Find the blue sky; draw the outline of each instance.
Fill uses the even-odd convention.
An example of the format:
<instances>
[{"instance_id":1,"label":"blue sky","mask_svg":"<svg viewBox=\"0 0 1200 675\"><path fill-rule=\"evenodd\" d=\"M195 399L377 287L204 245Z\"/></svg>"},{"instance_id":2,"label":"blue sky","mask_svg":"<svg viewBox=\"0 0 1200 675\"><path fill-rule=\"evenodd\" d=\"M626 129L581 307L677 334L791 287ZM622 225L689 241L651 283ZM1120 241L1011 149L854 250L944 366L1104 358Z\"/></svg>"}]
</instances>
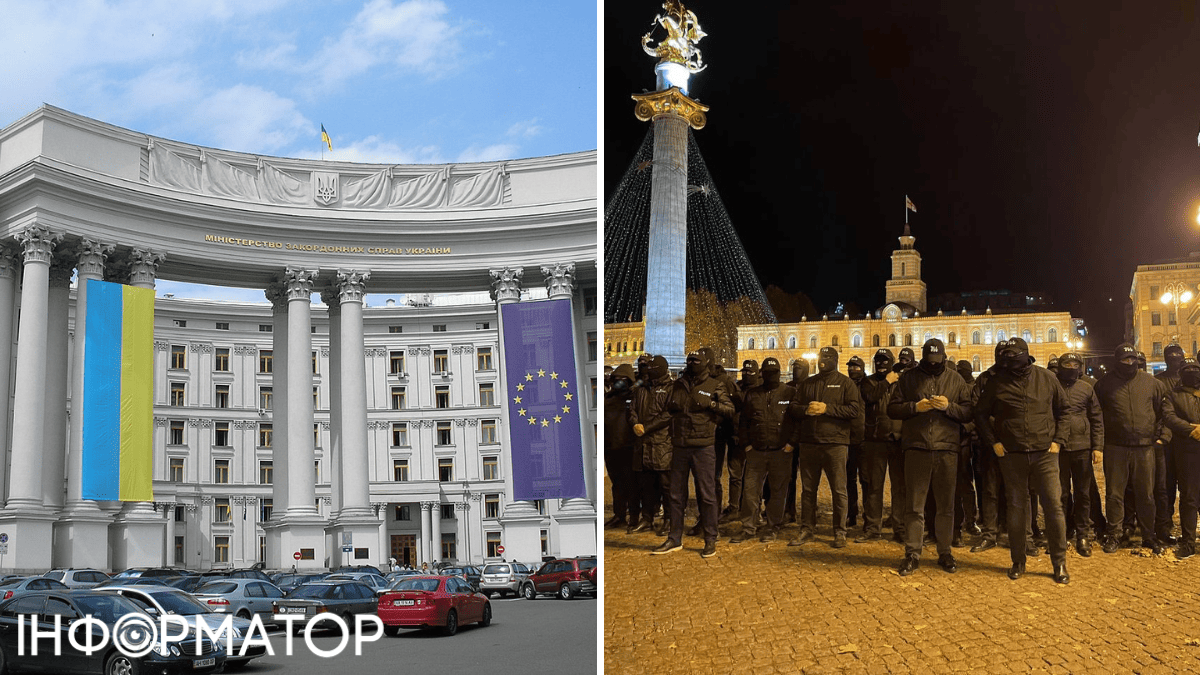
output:
<instances>
[{"instance_id":1,"label":"blue sky","mask_svg":"<svg viewBox=\"0 0 1200 675\"><path fill-rule=\"evenodd\" d=\"M450 163L540 156L597 149L596 2L494 2L422 0L326 0L320 3L277 0L60 0L48 1L0 0L6 20L0 30L0 128L46 103L133 130L193 144L265 155L307 158L321 157L320 124L331 134L334 150L325 159L388 163Z\"/></svg>"}]
</instances>

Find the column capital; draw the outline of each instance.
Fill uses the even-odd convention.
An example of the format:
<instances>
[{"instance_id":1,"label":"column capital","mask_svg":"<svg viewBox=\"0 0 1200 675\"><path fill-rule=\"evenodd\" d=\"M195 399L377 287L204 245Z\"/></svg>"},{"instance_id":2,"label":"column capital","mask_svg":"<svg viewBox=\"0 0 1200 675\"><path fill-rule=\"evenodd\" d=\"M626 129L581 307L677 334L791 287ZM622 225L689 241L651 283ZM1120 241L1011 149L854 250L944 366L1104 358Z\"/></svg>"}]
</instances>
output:
<instances>
[{"instance_id":1,"label":"column capital","mask_svg":"<svg viewBox=\"0 0 1200 675\"><path fill-rule=\"evenodd\" d=\"M74 264L68 259L60 257L54 257L51 261L48 282L50 288L69 288L71 278L74 272Z\"/></svg>"},{"instance_id":2,"label":"column capital","mask_svg":"<svg viewBox=\"0 0 1200 675\"><path fill-rule=\"evenodd\" d=\"M541 267L541 271L544 276L549 298L564 297L570 298L573 293L574 285L575 264L571 262L557 263Z\"/></svg>"},{"instance_id":3,"label":"column capital","mask_svg":"<svg viewBox=\"0 0 1200 675\"><path fill-rule=\"evenodd\" d=\"M328 306L330 312L334 312L340 309L340 297L338 289L335 287L330 286L322 289L320 295L322 302Z\"/></svg>"},{"instance_id":4,"label":"column capital","mask_svg":"<svg viewBox=\"0 0 1200 675\"><path fill-rule=\"evenodd\" d=\"M76 250L77 256L76 268L80 278L94 278L99 279L103 278L104 269L107 258L115 249L114 245L101 243L86 237L81 240Z\"/></svg>"},{"instance_id":5,"label":"column capital","mask_svg":"<svg viewBox=\"0 0 1200 675\"><path fill-rule=\"evenodd\" d=\"M420 505L423 511L432 511L436 507L440 506L440 502L428 501L421 501Z\"/></svg>"},{"instance_id":6,"label":"column capital","mask_svg":"<svg viewBox=\"0 0 1200 675\"><path fill-rule=\"evenodd\" d=\"M147 249L136 248L131 251L130 258L130 270L129 281L130 285L153 288L156 278L157 268L165 259L165 254Z\"/></svg>"},{"instance_id":7,"label":"column capital","mask_svg":"<svg viewBox=\"0 0 1200 675\"><path fill-rule=\"evenodd\" d=\"M336 273L337 284L340 302L362 302L365 295L365 284L370 278L370 271L339 269Z\"/></svg>"},{"instance_id":8,"label":"column capital","mask_svg":"<svg viewBox=\"0 0 1200 675\"><path fill-rule=\"evenodd\" d=\"M0 245L0 279L7 279L11 280L16 278L19 267L19 262L16 253L9 247L4 245Z\"/></svg>"},{"instance_id":9,"label":"column capital","mask_svg":"<svg viewBox=\"0 0 1200 675\"><path fill-rule=\"evenodd\" d=\"M505 304L519 301L521 294L521 286L523 274L523 268L519 267L515 268L505 267L505 268L489 270L492 288L491 295L492 299L499 304Z\"/></svg>"},{"instance_id":10,"label":"column capital","mask_svg":"<svg viewBox=\"0 0 1200 675\"><path fill-rule=\"evenodd\" d=\"M64 234L53 231L46 227L37 225L31 225L17 235L18 242L23 246L24 263L34 262L50 263L54 247L63 239Z\"/></svg>"},{"instance_id":11,"label":"column capital","mask_svg":"<svg viewBox=\"0 0 1200 675\"><path fill-rule=\"evenodd\" d=\"M285 270L283 280L285 286L288 301L299 300L310 301L314 280L319 276L319 271L315 269L306 269L299 267L288 266Z\"/></svg>"},{"instance_id":12,"label":"column capital","mask_svg":"<svg viewBox=\"0 0 1200 675\"><path fill-rule=\"evenodd\" d=\"M274 310L286 310L287 304L287 297L286 286L282 283L271 283L264 290L265 296L272 304Z\"/></svg>"},{"instance_id":13,"label":"column capital","mask_svg":"<svg viewBox=\"0 0 1200 675\"><path fill-rule=\"evenodd\" d=\"M632 95L632 99L636 101L635 110L635 116L641 121L650 121L666 116L674 116L686 121L688 125L697 130L702 129L706 123L706 113L710 108L684 95L677 87L672 87L666 90L658 91L649 93Z\"/></svg>"}]
</instances>

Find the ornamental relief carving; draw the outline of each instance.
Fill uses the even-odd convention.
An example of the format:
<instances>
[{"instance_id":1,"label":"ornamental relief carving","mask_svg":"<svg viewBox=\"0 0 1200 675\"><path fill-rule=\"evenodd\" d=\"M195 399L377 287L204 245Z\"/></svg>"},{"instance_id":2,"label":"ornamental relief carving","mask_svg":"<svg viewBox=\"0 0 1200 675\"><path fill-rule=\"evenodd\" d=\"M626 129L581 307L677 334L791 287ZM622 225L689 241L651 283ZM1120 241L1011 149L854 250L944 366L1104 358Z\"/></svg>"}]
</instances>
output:
<instances>
[{"instance_id":1,"label":"ornamental relief carving","mask_svg":"<svg viewBox=\"0 0 1200 675\"><path fill-rule=\"evenodd\" d=\"M257 353L258 349L254 346L239 345L234 348L235 354L244 355L252 355Z\"/></svg>"},{"instance_id":2,"label":"ornamental relief carving","mask_svg":"<svg viewBox=\"0 0 1200 675\"><path fill-rule=\"evenodd\" d=\"M195 343L191 343L190 347L190 351L194 353L202 353L209 354L213 352L213 346L210 344Z\"/></svg>"}]
</instances>

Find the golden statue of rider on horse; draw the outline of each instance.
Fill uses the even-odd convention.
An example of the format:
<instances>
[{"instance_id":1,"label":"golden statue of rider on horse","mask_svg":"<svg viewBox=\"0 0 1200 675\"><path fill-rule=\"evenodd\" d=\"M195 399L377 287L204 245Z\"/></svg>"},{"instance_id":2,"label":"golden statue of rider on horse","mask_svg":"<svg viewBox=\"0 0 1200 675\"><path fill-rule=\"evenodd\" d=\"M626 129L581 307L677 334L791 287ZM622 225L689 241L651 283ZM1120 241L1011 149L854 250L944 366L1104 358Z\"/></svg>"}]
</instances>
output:
<instances>
[{"instance_id":1,"label":"golden statue of rider on horse","mask_svg":"<svg viewBox=\"0 0 1200 675\"><path fill-rule=\"evenodd\" d=\"M656 15L652 24L661 24L668 34L657 46L651 46L653 40L650 32L643 36L642 45L645 52L660 59L660 63L666 62L682 64L692 73L699 72L705 68L700 51L695 47L696 43L706 35L701 28L694 12L685 8L681 0L666 0L663 4L664 13Z\"/></svg>"}]
</instances>

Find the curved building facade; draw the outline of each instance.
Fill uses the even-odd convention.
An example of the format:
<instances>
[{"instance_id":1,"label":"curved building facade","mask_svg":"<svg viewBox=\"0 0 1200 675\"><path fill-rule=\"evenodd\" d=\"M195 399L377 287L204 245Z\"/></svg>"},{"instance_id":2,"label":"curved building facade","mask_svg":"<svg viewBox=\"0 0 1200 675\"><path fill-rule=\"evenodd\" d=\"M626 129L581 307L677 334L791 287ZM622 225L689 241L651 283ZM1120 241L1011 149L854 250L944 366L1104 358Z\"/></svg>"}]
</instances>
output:
<instances>
[{"instance_id":1,"label":"curved building facade","mask_svg":"<svg viewBox=\"0 0 1200 675\"><path fill-rule=\"evenodd\" d=\"M3 444L0 570L42 570L56 565L116 569L137 565L323 567L343 564L503 558L536 561L543 555L595 554L595 396L579 419L588 497L531 502L514 500L500 305L544 299L570 299L576 373L580 383L595 381L597 250L595 152L479 164L428 166L371 165L267 157L198 147L136 133L46 106L0 131L0 336L0 386L4 386ZM80 489L83 379L88 278L150 288L164 280L262 290L263 304L156 298L154 332L154 502L104 502L85 499ZM366 294L404 299L368 307Z\"/></svg>"}]
</instances>

